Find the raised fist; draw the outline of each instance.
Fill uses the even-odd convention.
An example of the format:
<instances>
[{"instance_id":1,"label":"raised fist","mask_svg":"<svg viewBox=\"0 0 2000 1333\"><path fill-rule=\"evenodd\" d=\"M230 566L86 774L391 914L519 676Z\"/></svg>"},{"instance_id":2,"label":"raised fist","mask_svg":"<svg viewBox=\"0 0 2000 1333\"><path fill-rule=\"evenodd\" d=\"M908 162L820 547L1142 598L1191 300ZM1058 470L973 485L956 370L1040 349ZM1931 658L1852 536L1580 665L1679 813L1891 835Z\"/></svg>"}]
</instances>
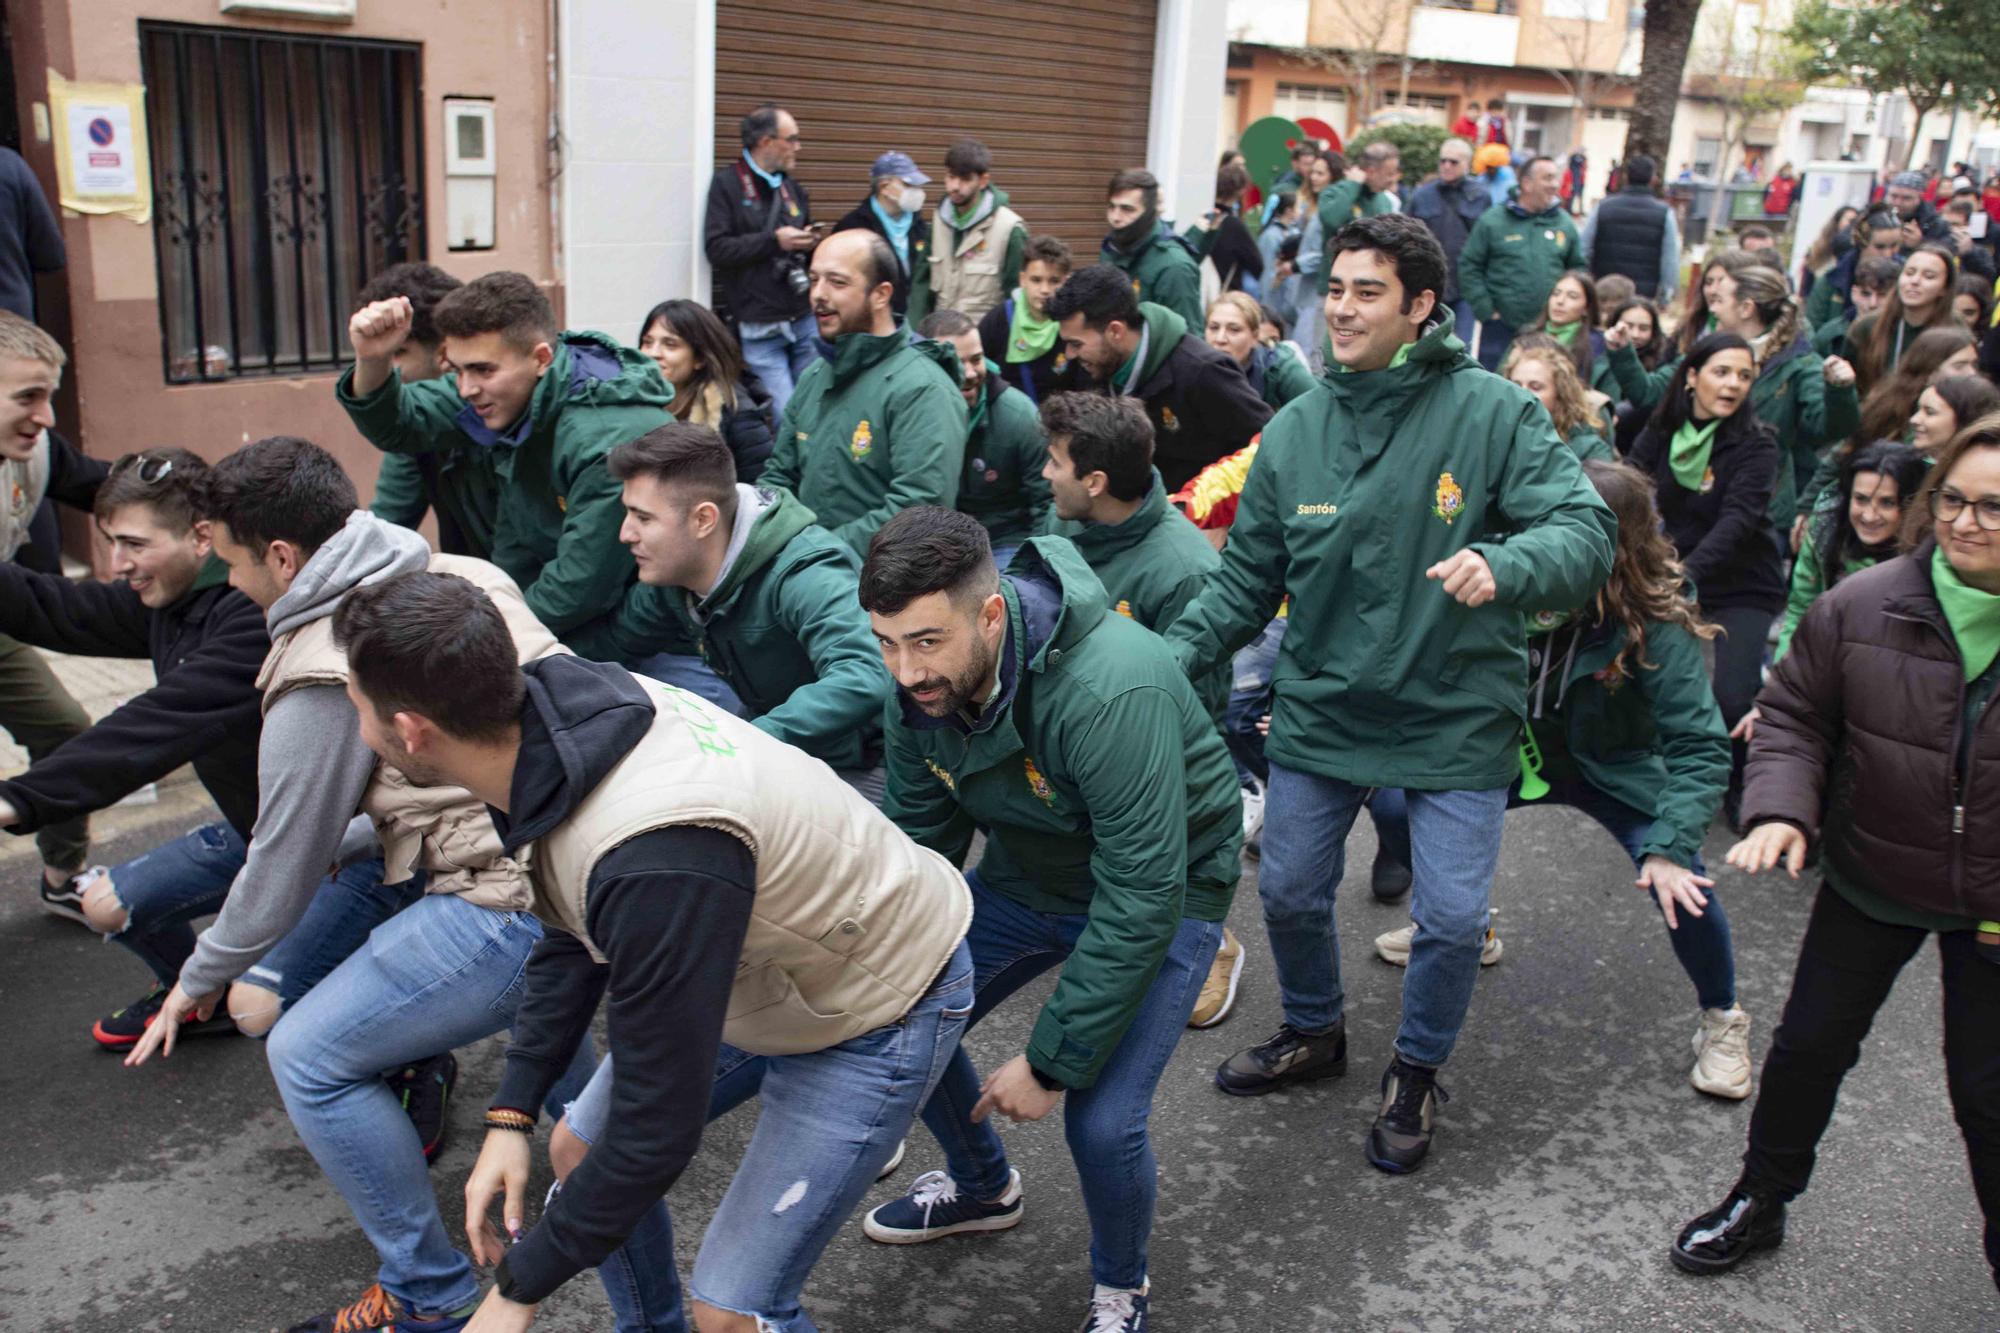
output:
<instances>
[{"instance_id":1,"label":"raised fist","mask_svg":"<svg viewBox=\"0 0 2000 1333\"><path fill-rule=\"evenodd\" d=\"M407 338L412 321L412 304L407 297L394 297L372 303L357 311L350 319L349 330L350 341L358 359L388 360Z\"/></svg>"}]
</instances>

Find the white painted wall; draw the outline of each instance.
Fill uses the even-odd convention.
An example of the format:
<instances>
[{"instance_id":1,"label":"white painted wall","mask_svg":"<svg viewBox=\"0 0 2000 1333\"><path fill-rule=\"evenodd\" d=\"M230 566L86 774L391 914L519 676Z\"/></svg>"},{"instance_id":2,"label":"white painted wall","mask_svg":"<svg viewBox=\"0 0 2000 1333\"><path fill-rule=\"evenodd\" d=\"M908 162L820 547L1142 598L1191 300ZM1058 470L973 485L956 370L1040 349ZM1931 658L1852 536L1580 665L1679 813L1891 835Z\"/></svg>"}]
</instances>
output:
<instances>
[{"instance_id":1,"label":"white painted wall","mask_svg":"<svg viewBox=\"0 0 2000 1333\"><path fill-rule=\"evenodd\" d=\"M1182 228L1212 208L1217 160L1215 148L1221 134L1221 106L1215 92L1226 83L1229 13L1225 0L1159 0L1147 164L1162 183L1162 214Z\"/></svg>"},{"instance_id":2,"label":"white painted wall","mask_svg":"<svg viewBox=\"0 0 2000 1333\"><path fill-rule=\"evenodd\" d=\"M670 297L707 296L707 270L701 251L701 223L713 161L715 0L557 0L562 174L559 183L562 269L568 327L600 330L626 343L637 342L640 321L653 304Z\"/></svg>"}]
</instances>

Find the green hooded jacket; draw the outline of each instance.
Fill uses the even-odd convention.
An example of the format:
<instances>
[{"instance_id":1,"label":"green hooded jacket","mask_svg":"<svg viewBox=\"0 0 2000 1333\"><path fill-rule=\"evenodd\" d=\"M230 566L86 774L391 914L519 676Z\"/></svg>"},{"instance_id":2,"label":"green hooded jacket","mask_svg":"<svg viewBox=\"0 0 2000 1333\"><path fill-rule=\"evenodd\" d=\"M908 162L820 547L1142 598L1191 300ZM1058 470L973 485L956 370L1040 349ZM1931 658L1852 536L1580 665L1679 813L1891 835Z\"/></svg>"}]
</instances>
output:
<instances>
[{"instance_id":1,"label":"green hooded jacket","mask_svg":"<svg viewBox=\"0 0 2000 1333\"><path fill-rule=\"evenodd\" d=\"M1267 753L1288 767L1364 785L1438 790L1503 788L1518 774L1517 744L1527 704L1523 612L1583 605L1610 572L1617 524L1534 396L1477 366L1453 335L1448 317L1434 319L1399 367L1322 376L1323 389L1289 404L1265 427L1218 570L1166 635L1192 675L1213 669L1260 632L1290 593L1290 625L1274 668L1275 703ZM1465 548L1477 551L1491 568L1497 596L1477 609L1458 604L1426 571Z\"/></svg>"},{"instance_id":2,"label":"green hooded jacket","mask_svg":"<svg viewBox=\"0 0 2000 1333\"><path fill-rule=\"evenodd\" d=\"M1286 345L1268 349L1261 377L1254 374L1254 366L1246 372L1264 400L1274 411L1313 389L1318 382L1301 355L1297 354Z\"/></svg>"},{"instance_id":3,"label":"green hooded jacket","mask_svg":"<svg viewBox=\"0 0 2000 1333\"><path fill-rule=\"evenodd\" d=\"M738 525L747 525L740 549L706 599L683 589L633 583L614 635L620 659L638 660L691 638L702 660L737 693L755 726L840 770L869 769L880 759L879 724L883 706L894 689L858 595L859 565L852 551L814 523L814 514L788 492L738 484Z\"/></svg>"},{"instance_id":4,"label":"green hooded jacket","mask_svg":"<svg viewBox=\"0 0 2000 1333\"><path fill-rule=\"evenodd\" d=\"M1590 425L1585 424L1574 427L1565 441L1581 461L1593 459L1608 462L1617 462L1613 449Z\"/></svg>"},{"instance_id":5,"label":"green hooded jacket","mask_svg":"<svg viewBox=\"0 0 2000 1333\"><path fill-rule=\"evenodd\" d=\"M405 386L395 373L370 396L353 396L351 366L338 381L335 394L363 437L388 454L448 453L440 478L440 501L451 506L471 543L520 584L533 614L568 645L587 656L599 656L608 641L609 623L635 574L632 559L617 537L624 518L620 484L603 464L611 449L668 422L672 392L651 359L598 332L564 332L523 416L505 431L491 431L459 396L450 377Z\"/></svg>"},{"instance_id":6,"label":"green hooded jacket","mask_svg":"<svg viewBox=\"0 0 2000 1333\"><path fill-rule=\"evenodd\" d=\"M1120 524L1061 522L1054 531L1073 543L1105 588L1114 610L1156 633L1164 633L1222 562L1219 553L1202 532L1168 501L1162 480L1155 468L1149 490L1136 511ZM1220 725L1228 698L1230 675L1225 663L1195 682L1198 694Z\"/></svg>"},{"instance_id":7,"label":"green hooded jacket","mask_svg":"<svg viewBox=\"0 0 2000 1333\"><path fill-rule=\"evenodd\" d=\"M973 413L958 494L958 510L979 519L995 546L1019 541L1046 530L1051 500L1050 487L1041 474L1047 451L1037 408L1029 397L1005 382L998 366L988 359L980 407Z\"/></svg>"},{"instance_id":8,"label":"green hooded jacket","mask_svg":"<svg viewBox=\"0 0 2000 1333\"><path fill-rule=\"evenodd\" d=\"M1045 535L1023 545L1001 583L1010 622L1000 661L1000 694L970 726L962 716L930 719L899 693L886 710L887 815L918 842L962 862L978 828L987 833L978 875L988 889L1036 912L1090 917L1033 1027L1026 1054L1034 1068L1071 1089L1092 1086L1133 1020L1183 919L1224 920L1240 873L1241 811L1236 775L1214 724L1159 638L1110 611L1103 587L1070 542Z\"/></svg>"},{"instance_id":9,"label":"green hooded jacket","mask_svg":"<svg viewBox=\"0 0 2000 1333\"><path fill-rule=\"evenodd\" d=\"M1548 297L1564 270L1588 266L1582 254L1578 225L1558 202L1538 213L1528 214L1512 199L1489 208L1474 224L1459 255L1457 270L1460 293L1478 320L1498 317L1513 329L1521 329L1544 314Z\"/></svg>"},{"instance_id":10,"label":"green hooded jacket","mask_svg":"<svg viewBox=\"0 0 2000 1333\"><path fill-rule=\"evenodd\" d=\"M1392 213L1398 211L1398 199L1392 192L1370 190L1365 183L1342 179L1333 182L1318 197L1318 210L1324 239L1329 247L1339 229L1353 219ZM1331 264L1330 259L1323 259L1314 276L1314 290L1321 298L1327 293Z\"/></svg>"},{"instance_id":11,"label":"green hooded jacket","mask_svg":"<svg viewBox=\"0 0 2000 1333\"><path fill-rule=\"evenodd\" d=\"M968 418L958 382L958 363L951 346L931 339L912 343L905 327L884 335L855 333L836 340L834 359L817 361L800 378L778 424L773 451L758 482L788 489L811 509L830 533L860 556L881 524L906 507L929 504L949 508L956 502Z\"/></svg>"},{"instance_id":12,"label":"green hooded jacket","mask_svg":"<svg viewBox=\"0 0 2000 1333\"><path fill-rule=\"evenodd\" d=\"M1129 275L1135 292L1142 302L1151 302L1177 312L1187 328L1205 327L1205 312L1202 308L1199 262L1192 243L1176 235L1164 221L1158 224L1154 235L1129 254L1117 248L1106 239L1100 257Z\"/></svg>"},{"instance_id":13,"label":"green hooded jacket","mask_svg":"<svg viewBox=\"0 0 2000 1333\"><path fill-rule=\"evenodd\" d=\"M371 513L387 522L413 529L417 528L433 505L419 465L413 456L387 453L381 459L369 508Z\"/></svg>"}]
</instances>

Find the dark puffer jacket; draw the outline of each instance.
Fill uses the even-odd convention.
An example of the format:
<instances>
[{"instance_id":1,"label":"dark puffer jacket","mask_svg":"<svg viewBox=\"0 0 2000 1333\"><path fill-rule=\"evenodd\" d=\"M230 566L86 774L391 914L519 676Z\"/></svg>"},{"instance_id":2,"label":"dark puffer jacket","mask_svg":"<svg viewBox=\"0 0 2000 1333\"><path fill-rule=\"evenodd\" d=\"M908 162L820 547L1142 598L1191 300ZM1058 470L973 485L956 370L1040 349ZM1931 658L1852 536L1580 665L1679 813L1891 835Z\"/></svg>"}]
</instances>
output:
<instances>
[{"instance_id":1,"label":"dark puffer jacket","mask_svg":"<svg viewBox=\"0 0 2000 1333\"><path fill-rule=\"evenodd\" d=\"M1756 702L1761 715L1749 759L1742 809L1747 822L1783 821L1798 826L1815 842L1831 872L1871 893L1918 910L1982 919L2000 918L2000 717L1990 706L1978 717L1968 740L1963 723L1967 686L1959 650L1936 596L1930 570L1934 545L1928 539L1918 550L1849 576L1814 602Z\"/></svg>"}]
</instances>

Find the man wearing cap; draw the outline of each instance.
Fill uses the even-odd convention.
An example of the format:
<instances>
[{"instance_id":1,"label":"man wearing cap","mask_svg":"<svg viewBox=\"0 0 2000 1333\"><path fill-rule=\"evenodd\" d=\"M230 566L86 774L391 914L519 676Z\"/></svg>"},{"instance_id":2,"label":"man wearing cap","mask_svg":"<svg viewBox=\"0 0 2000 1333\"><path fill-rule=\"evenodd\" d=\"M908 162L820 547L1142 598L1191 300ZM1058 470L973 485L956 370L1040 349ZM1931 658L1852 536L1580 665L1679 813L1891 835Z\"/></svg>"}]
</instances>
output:
<instances>
[{"instance_id":1,"label":"man wearing cap","mask_svg":"<svg viewBox=\"0 0 2000 1333\"><path fill-rule=\"evenodd\" d=\"M1891 177L1885 192L1884 200L1903 222L1917 222L1925 239L1950 243L1950 225L1922 195L1927 183L1923 174L1913 171L1904 171Z\"/></svg>"},{"instance_id":2,"label":"man wearing cap","mask_svg":"<svg viewBox=\"0 0 2000 1333\"><path fill-rule=\"evenodd\" d=\"M866 229L883 237L895 253L899 267L892 304L895 320L902 323L910 306L913 288L927 289L929 280L928 250L931 228L923 214L925 195L923 187L933 179L919 170L910 155L893 149L880 155L871 166L871 194L840 220L835 230Z\"/></svg>"}]
</instances>

